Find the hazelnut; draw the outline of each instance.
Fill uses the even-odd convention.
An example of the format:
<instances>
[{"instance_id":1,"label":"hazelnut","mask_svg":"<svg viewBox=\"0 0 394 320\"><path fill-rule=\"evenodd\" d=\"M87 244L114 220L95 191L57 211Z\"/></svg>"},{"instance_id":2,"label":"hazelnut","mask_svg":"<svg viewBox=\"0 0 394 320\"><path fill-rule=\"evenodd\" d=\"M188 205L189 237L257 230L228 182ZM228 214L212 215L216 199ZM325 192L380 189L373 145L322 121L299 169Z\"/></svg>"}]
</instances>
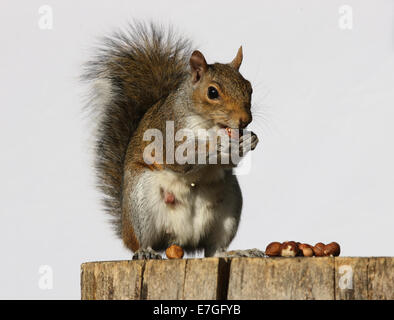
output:
<instances>
[{"instance_id":1,"label":"hazelnut","mask_svg":"<svg viewBox=\"0 0 394 320\"><path fill-rule=\"evenodd\" d=\"M298 250L298 252L296 256L303 256L302 252L299 247L301 244L300 242L295 242L297 246Z\"/></svg>"},{"instance_id":2,"label":"hazelnut","mask_svg":"<svg viewBox=\"0 0 394 320\"><path fill-rule=\"evenodd\" d=\"M277 242L272 242L266 247L265 254L268 256L279 256L281 251L281 243Z\"/></svg>"},{"instance_id":3,"label":"hazelnut","mask_svg":"<svg viewBox=\"0 0 394 320\"><path fill-rule=\"evenodd\" d=\"M316 243L315 246L316 247L322 248L326 245L324 243L320 242L318 243Z\"/></svg>"},{"instance_id":4,"label":"hazelnut","mask_svg":"<svg viewBox=\"0 0 394 320\"><path fill-rule=\"evenodd\" d=\"M172 245L166 249L166 255L168 259L180 259L183 257L184 253L183 249L179 246L174 244Z\"/></svg>"},{"instance_id":5,"label":"hazelnut","mask_svg":"<svg viewBox=\"0 0 394 320\"><path fill-rule=\"evenodd\" d=\"M239 139L240 137L240 135L238 129L233 129L229 127L225 127L227 128L225 129L228 136L233 139Z\"/></svg>"},{"instance_id":6,"label":"hazelnut","mask_svg":"<svg viewBox=\"0 0 394 320\"><path fill-rule=\"evenodd\" d=\"M299 249L295 241L289 241L287 242L282 243L281 248L281 256L284 257L292 257L296 256L299 252Z\"/></svg>"},{"instance_id":7,"label":"hazelnut","mask_svg":"<svg viewBox=\"0 0 394 320\"><path fill-rule=\"evenodd\" d=\"M325 244L320 242L314 245L316 246L313 247L313 251L315 255L315 256L319 257L324 256L324 250Z\"/></svg>"},{"instance_id":8,"label":"hazelnut","mask_svg":"<svg viewBox=\"0 0 394 320\"><path fill-rule=\"evenodd\" d=\"M302 256L307 257L312 257L314 255L313 248L311 245L307 244L299 244L298 246L302 255Z\"/></svg>"},{"instance_id":9,"label":"hazelnut","mask_svg":"<svg viewBox=\"0 0 394 320\"><path fill-rule=\"evenodd\" d=\"M323 252L325 256L339 256L340 254L340 246L339 244L335 242L331 242L331 243L326 245L323 250Z\"/></svg>"}]
</instances>

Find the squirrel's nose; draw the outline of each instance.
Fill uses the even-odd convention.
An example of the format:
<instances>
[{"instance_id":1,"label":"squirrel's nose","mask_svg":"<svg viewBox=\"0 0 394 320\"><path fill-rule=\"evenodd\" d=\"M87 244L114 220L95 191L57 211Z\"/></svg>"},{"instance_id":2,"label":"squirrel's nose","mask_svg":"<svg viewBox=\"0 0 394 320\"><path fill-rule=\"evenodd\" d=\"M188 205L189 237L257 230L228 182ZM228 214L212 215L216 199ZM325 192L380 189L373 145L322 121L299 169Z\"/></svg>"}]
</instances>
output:
<instances>
[{"instance_id":1,"label":"squirrel's nose","mask_svg":"<svg viewBox=\"0 0 394 320\"><path fill-rule=\"evenodd\" d=\"M241 116L239 120L239 128L242 129L246 128L248 124L249 125L251 123L252 119L251 115L247 114L246 114L242 116Z\"/></svg>"}]
</instances>

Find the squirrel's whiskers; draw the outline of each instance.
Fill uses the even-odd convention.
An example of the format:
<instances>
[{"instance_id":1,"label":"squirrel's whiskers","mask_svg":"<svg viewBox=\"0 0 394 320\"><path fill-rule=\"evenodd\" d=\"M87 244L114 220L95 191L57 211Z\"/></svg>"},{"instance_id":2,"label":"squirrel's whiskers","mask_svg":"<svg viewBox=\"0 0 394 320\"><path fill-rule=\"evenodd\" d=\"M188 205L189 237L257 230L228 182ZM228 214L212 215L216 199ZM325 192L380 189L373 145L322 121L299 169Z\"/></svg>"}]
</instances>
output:
<instances>
[{"instance_id":1,"label":"squirrel's whiskers","mask_svg":"<svg viewBox=\"0 0 394 320\"><path fill-rule=\"evenodd\" d=\"M165 157L162 164L145 162L143 155L151 143L144 138L144 134L153 129L165 134L167 121L173 121L175 131L184 128L194 130L214 128L215 130L227 128L229 133L234 129L245 129L252 120L251 104L252 84L240 74L239 69L243 59L242 46L232 61L225 64L218 63L208 64L201 52L192 50L190 41L154 26L136 23L127 30L106 38L102 46L98 49L96 58L86 64L85 79L93 84L91 108L99 110L95 166L97 171L98 185L105 196L103 202L106 212L112 216L116 232L122 238L125 245L135 253L135 258L160 258L156 251L162 252L171 246L176 245L190 252L205 250L205 256L223 255L237 231L242 207L242 195L233 169L238 163L226 162L229 151L224 145L216 155L218 160L217 164L181 163ZM259 141L253 132L248 138L239 137L239 148L244 152L254 149ZM164 141L162 148L152 150L151 155L167 155L171 148L177 149L182 142L175 141L175 146L171 146ZM207 157L196 147L196 156Z\"/></svg>"}]
</instances>

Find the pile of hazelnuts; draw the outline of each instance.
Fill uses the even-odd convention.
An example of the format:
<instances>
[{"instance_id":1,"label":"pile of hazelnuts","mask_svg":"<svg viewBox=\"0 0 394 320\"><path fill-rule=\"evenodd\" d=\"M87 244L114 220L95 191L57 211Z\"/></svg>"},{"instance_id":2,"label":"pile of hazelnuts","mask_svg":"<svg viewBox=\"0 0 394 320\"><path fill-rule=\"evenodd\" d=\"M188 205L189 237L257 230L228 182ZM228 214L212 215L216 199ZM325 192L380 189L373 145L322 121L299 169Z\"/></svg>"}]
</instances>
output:
<instances>
[{"instance_id":1,"label":"pile of hazelnuts","mask_svg":"<svg viewBox=\"0 0 394 320\"><path fill-rule=\"evenodd\" d=\"M334 256L339 256L340 252L340 246L337 242L332 242L326 245L320 242L312 246L305 243L301 243L293 241L287 241L282 243L278 242L273 242L269 244L266 248L265 253L267 256L274 257L278 256L285 257L292 257L299 256L310 257L317 256L315 257Z\"/></svg>"}]
</instances>

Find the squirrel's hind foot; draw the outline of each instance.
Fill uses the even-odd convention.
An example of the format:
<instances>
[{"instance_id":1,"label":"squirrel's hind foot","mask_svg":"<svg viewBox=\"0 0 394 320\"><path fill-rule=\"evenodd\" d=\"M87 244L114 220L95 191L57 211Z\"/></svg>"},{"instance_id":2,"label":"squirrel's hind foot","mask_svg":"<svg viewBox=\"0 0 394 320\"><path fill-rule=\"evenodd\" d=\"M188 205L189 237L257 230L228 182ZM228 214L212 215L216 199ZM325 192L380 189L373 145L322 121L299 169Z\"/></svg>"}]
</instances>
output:
<instances>
[{"instance_id":1,"label":"squirrel's hind foot","mask_svg":"<svg viewBox=\"0 0 394 320\"><path fill-rule=\"evenodd\" d=\"M155 259L159 260L162 259L162 255L158 253L151 248L141 248L135 252L132 259L135 260L144 260Z\"/></svg>"},{"instance_id":2,"label":"squirrel's hind foot","mask_svg":"<svg viewBox=\"0 0 394 320\"><path fill-rule=\"evenodd\" d=\"M258 249L254 248L254 249L241 250L237 250L225 251L219 252L214 255L217 257L227 258L244 257L265 257L265 253L262 251Z\"/></svg>"}]
</instances>

